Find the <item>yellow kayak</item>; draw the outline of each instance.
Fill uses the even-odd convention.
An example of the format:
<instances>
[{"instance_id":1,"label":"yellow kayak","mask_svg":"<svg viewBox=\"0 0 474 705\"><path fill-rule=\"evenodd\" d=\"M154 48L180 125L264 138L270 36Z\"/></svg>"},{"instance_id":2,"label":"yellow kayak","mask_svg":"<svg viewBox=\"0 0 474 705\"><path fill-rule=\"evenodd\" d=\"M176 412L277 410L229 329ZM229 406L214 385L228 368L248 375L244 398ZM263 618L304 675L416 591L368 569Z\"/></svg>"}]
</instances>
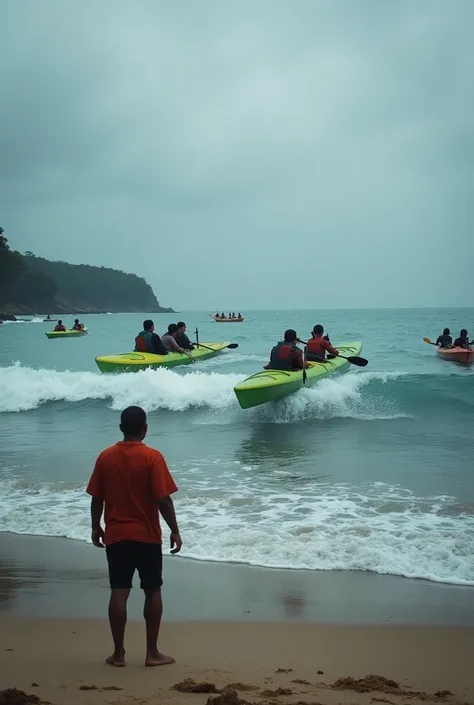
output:
<instances>
[{"instance_id":1,"label":"yellow kayak","mask_svg":"<svg viewBox=\"0 0 474 705\"><path fill-rule=\"evenodd\" d=\"M79 331L75 330L58 331L44 332L48 339L80 337L87 334L87 328L83 328L85 329Z\"/></svg>"},{"instance_id":2,"label":"yellow kayak","mask_svg":"<svg viewBox=\"0 0 474 705\"><path fill-rule=\"evenodd\" d=\"M150 353L132 352L114 355L96 357L95 361L101 372L106 373L134 372L151 368L170 368L212 358L220 353L229 346L228 342L207 342L205 343L195 344L195 348L191 352L192 360L186 354L172 352L165 355L158 355Z\"/></svg>"}]
</instances>

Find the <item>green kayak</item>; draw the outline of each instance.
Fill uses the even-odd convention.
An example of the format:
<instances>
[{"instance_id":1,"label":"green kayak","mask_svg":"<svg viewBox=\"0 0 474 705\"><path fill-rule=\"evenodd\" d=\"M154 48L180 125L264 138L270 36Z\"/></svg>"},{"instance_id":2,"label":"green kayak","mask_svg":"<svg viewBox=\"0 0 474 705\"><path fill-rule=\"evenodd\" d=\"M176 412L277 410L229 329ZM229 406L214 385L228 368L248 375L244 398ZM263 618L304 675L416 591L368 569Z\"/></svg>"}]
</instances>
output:
<instances>
[{"instance_id":1,"label":"green kayak","mask_svg":"<svg viewBox=\"0 0 474 705\"><path fill-rule=\"evenodd\" d=\"M180 365L184 365L199 361L207 360L217 355L227 348L229 344L228 342L207 342L201 344L202 348L197 345L192 352L192 359L181 353L169 353L165 356L148 353L131 352L114 355L96 357L95 361L101 372L106 373L136 372L150 368L154 369L159 368L171 368Z\"/></svg>"},{"instance_id":2,"label":"green kayak","mask_svg":"<svg viewBox=\"0 0 474 705\"><path fill-rule=\"evenodd\" d=\"M309 362L306 371L306 383L303 385L303 371L264 370L249 377L236 385L234 390L240 406L244 409L280 399L296 392L304 387L311 387L321 379L336 371L343 371L351 365L346 359L336 357L323 363L315 362ZM355 342L335 346L344 356L359 356L362 349L362 342Z\"/></svg>"},{"instance_id":3,"label":"green kayak","mask_svg":"<svg viewBox=\"0 0 474 705\"><path fill-rule=\"evenodd\" d=\"M73 330L57 331L45 332L45 334L48 339L65 338L72 338L81 337L87 334L87 327L82 330Z\"/></svg>"}]
</instances>

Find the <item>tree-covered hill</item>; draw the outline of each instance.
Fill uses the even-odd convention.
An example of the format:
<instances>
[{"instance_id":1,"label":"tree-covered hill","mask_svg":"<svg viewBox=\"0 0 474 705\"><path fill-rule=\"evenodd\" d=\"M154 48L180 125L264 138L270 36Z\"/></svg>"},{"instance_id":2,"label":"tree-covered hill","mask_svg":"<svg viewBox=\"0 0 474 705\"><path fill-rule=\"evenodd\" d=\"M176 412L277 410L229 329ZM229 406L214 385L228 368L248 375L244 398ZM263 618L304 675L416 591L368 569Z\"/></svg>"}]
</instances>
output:
<instances>
[{"instance_id":1,"label":"tree-covered hill","mask_svg":"<svg viewBox=\"0 0 474 705\"><path fill-rule=\"evenodd\" d=\"M10 314L59 313L146 312L163 312L172 310L161 308L151 287L143 278L114 269L81 264L77 265L59 261L50 261L28 252L23 255L11 249L0 227L0 311Z\"/></svg>"}]
</instances>

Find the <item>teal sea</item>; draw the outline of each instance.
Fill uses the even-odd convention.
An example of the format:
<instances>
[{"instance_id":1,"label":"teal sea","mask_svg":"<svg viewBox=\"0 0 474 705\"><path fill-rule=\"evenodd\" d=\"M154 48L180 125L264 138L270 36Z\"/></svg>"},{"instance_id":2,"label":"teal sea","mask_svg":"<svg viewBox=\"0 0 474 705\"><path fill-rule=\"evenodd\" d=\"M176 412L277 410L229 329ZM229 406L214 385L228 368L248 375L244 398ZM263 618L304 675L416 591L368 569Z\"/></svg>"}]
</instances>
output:
<instances>
[{"instance_id":1,"label":"teal sea","mask_svg":"<svg viewBox=\"0 0 474 705\"><path fill-rule=\"evenodd\" d=\"M474 438L472 428L474 405L474 370L441 361L421 337L436 338L443 328L474 330L474 309L428 309L420 310L342 310L247 312L242 324L216 324L205 311L153 316L159 334L175 319L186 320L189 332L198 327L201 341L229 340L240 347L196 366L123 375L103 375L95 368L94 356L130 351L144 316L139 314L84 316L90 334L82 338L49 341L43 333L51 327L40 319L0 325L0 530L89 541L88 499L83 490L99 451L119 439L119 412L130 403L143 406L149 413L149 443L163 451L180 488L176 501L184 542L183 555L199 560L249 563L262 566L314 570L361 570L463 585L474 585ZM333 343L362 339L369 365L334 377L279 402L244 411L237 405L232 386L267 363L270 348L289 326L306 338L315 323L323 323Z\"/></svg>"}]
</instances>

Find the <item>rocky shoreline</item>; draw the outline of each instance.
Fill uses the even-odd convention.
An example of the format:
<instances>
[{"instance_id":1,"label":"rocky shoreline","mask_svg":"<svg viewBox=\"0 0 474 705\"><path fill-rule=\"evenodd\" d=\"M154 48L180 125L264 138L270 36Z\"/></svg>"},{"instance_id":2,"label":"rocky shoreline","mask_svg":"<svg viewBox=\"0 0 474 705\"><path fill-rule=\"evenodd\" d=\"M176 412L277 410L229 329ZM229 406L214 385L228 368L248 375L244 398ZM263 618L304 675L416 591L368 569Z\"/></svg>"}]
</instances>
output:
<instances>
[{"instance_id":1,"label":"rocky shoreline","mask_svg":"<svg viewBox=\"0 0 474 705\"><path fill-rule=\"evenodd\" d=\"M133 308L126 311L109 311L97 309L75 309L71 308L54 311L49 312L50 317L81 315L79 316L113 313L145 313L154 314L177 313L171 308L161 308L156 311L152 311L148 312ZM5 321L15 321L23 319L25 316L29 317L42 316L46 318L48 313L39 313L26 308L15 307L13 311L0 311L0 322Z\"/></svg>"}]
</instances>

